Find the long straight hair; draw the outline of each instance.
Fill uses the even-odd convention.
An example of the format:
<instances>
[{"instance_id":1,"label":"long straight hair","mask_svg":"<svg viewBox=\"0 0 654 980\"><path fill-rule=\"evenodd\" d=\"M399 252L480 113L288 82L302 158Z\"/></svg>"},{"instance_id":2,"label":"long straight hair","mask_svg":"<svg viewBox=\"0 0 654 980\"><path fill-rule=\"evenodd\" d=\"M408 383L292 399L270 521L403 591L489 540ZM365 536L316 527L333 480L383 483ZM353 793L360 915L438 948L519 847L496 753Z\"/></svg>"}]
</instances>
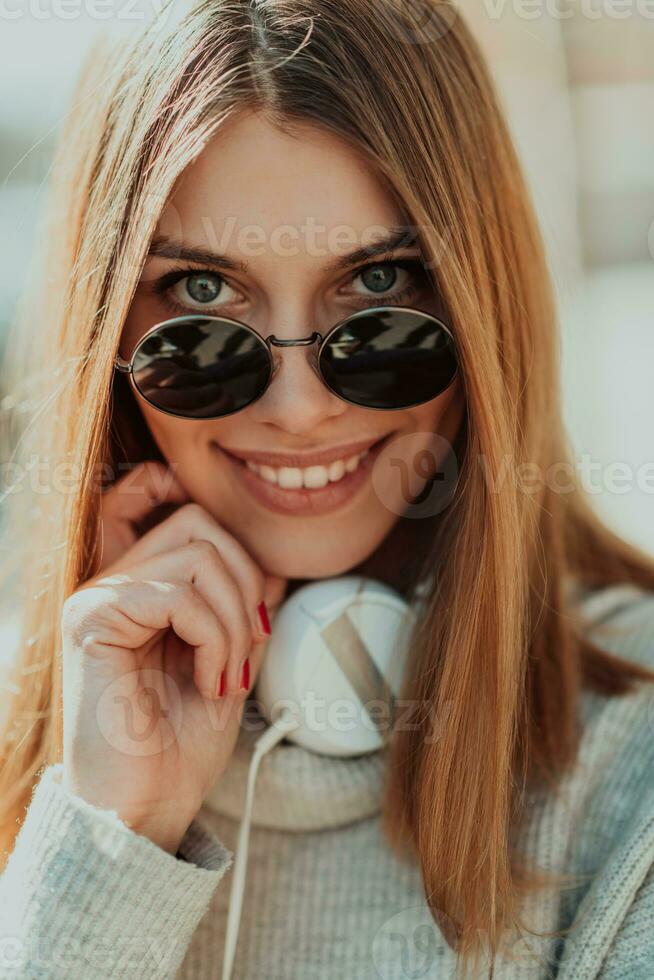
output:
<instances>
[{"instance_id":1,"label":"long straight hair","mask_svg":"<svg viewBox=\"0 0 654 980\"><path fill-rule=\"evenodd\" d=\"M568 492L558 493L546 478L526 492L517 480L503 477L527 464L541 473L571 457L560 409L558 327L552 289L533 208L495 91L477 45L451 3L430 0L419 6L392 0L204 0L173 23L152 25L128 43L101 42L88 57L51 173L50 209L40 236L46 250L12 339L6 384L16 404L8 429L23 482L8 498L5 566L15 578L21 615L15 672L6 693L6 722L0 749L0 826L6 859L42 768L62 758L61 612L63 601L91 574L99 533L98 497L102 487L144 458L161 458L125 385L113 377L112 362L154 228L177 179L234 112L252 106L289 133L298 123L313 123L344 139L369 162L419 232L423 254L457 339L466 403L457 493L436 522L427 563L433 585L416 639L403 695L428 709L393 738L383 814L389 844L418 862L430 908L439 923L447 922L463 968L478 963L482 942L495 954L507 929L519 924L520 895L540 881L511 850L511 835L524 813L525 790L536 784L553 790L578 748L577 705L584 686L618 697L652 674L597 647L583 634L566 591L573 580L589 588L630 581L654 592L654 563L600 523L570 469ZM46 467L48 493L30 478L36 463Z\"/></svg>"}]
</instances>

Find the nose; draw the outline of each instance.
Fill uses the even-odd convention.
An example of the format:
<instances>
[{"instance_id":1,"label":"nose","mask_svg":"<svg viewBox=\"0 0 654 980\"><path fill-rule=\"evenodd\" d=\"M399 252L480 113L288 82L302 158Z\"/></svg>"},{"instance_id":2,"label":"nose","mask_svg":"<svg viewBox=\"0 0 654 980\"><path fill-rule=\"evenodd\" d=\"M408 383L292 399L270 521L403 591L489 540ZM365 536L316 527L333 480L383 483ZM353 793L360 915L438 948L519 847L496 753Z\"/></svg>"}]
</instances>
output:
<instances>
[{"instance_id":1,"label":"nose","mask_svg":"<svg viewBox=\"0 0 654 980\"><path fill-rule=\"evenodd\" d=\"M298 332L298 339L279 339L272 333L266 338L274 360L274 370L272 379L265 393L250 407L251 419L260 423L268 423L297 436L315 431L327 419L337 417L345 412L348 406L327 388L319 375L317 363L321 335L315 331L310 334Z\"/></svg>"}]
</instances>

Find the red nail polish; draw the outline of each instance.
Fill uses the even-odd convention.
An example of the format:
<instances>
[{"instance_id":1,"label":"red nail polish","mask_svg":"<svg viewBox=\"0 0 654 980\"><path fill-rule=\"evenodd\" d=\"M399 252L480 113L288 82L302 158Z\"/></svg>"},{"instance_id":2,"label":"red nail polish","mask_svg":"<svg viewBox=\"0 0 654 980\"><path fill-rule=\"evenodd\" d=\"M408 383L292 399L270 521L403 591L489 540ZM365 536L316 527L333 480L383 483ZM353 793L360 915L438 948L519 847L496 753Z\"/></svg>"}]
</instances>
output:
<instances>
[{"instance_id":1,"label":"red nail polish","mask_svg":"<svg viewBox=\"0 0 654 980\"><path fill-rule=\"evenodd\" d=\"M246 658L243 665L241 683L241 689L246 690L249 688L250 680L250 669L249 658Z\"/></svg>"},{"instance_id":2,"label":"red nail polish","mask_svg":"<svg viewBox=\"0 0 654 980\"><path fill-rule=\"evenodd\" d=\"M224 668L220 675L218 684L217 695L218 697L222 697L225 693L226 671Z\"/></svg>"},{"instance_id":3,"label":"red nail polish","mask_svg":"<svg viewBox=\"0 0 654 980\"><path fill-rule=\"evenodd\" d=\"M268 635L272 634L267 610L265 602L263 600L258 604L257 610L263 631Z\"/></svg>"}]
</instances>

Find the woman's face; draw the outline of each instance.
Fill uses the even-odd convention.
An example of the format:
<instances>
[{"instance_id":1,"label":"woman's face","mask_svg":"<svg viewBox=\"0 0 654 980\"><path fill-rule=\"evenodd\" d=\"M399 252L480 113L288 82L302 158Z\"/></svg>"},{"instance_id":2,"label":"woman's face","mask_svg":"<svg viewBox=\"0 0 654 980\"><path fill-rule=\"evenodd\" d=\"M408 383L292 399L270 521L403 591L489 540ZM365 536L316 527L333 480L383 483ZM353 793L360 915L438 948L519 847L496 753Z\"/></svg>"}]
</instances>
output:
<instances>
[{"instance_id":1,"label":"woman's face","mask_svg":"<svg viewBox=\"0 0 654 980\"><path fill-rule=\"evenodd\" d=\"M315 330L324 335L331 326L358 309L393 303L438 312L416 245L351 262L348 255L390 234L404 220L392 198L355 152L338 138L306 123L297 139L284 134L255 112L244 111L230 120L182 176L162 216L121 337L120 354L128 358L140 337L157 321L198 311L243 320L264 337L274 333L278 339L306 338ZM158 411L136 395L137 403L156 442L188 494L246 546L267 572L293 578L318 578L345 573L369 557L387 536L402 510L400 478L380 496L371 472L390 451L412 469L416 453L433 443L433 432L452 443L463 416L463 396L459 379L432 402L408 410L378 411L346 404L325 387L311 366L311 347L273 348L280 367L264 395L244 410L221 420L182 420ZM393 264L413 258L416 266Z\"/></svg>"}]
</instances>

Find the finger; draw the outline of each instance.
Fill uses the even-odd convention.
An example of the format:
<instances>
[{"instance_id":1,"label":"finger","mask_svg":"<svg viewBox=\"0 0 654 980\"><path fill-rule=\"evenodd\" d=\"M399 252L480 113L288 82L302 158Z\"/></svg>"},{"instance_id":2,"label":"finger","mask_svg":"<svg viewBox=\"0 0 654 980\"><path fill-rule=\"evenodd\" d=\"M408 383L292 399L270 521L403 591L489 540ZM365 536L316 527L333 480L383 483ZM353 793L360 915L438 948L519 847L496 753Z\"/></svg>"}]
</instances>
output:
<instances>
[{"instance_id":1,"label":"finger","mask_svg":"<svg viewBox=\"0 0 654 980\"><path fill-rule=\"evenodd\" d=\"M266 575L266 613L272 633L275 616L285 596L288 585L288 579L278 576ZM267 644L254 644L250 657L250 691L254 688L263 660L267 652Z\"/></svg>"},{"instance_id":2,"label":"finger","mask_svg":"<svg viewBox=\"0 0 654 980\"><path fill-rule=\"evenodd\" d=\"M142 562L131 572L139 577L160 577L165 580L180 579L190 581L199 590L219 618L227 632L229 641L228 650L219 668L226 670L226 681L228 689L233 690L239 686L241 665L250 653L254 639L258 637L238 582L232 576L229 569L214 544L204 539L198 539Z\"/></svg>"},{"instance_id":3,"label":"finger","mask_svg":"<svg viewBox=\"0 0 654 980\"><path fill-rule=\"evenodd\" d=\"M233 578L238 584L256 636L260 639L268 637L262 627L258 609L261 600L276 602L282 588L282 580L272 579L268 582L259 566L236 538L225 529L198 503L187 503L161 523L147 532L130 548L129 552L112 565L112 571L119 571L178 547L200 540L209 541L214 545Z\"/></svg>"},{"instance_id":4,"label":"finger","mask_svg":"<svg viewBox=\"0 0 654 980\"><path fill-rule=\"evenodd\" d=\"M250 653L256 634L241 591L215 546L209 541L199 539L187 544L154 556L131 567L117 578L124 580L157 580L165 582L189 582L197 589L216 614L227 634L228 642L225 654L217 668L221 672L225 668L227 686L232 690L239 687L241 665ZM98 584L106 583L107 576L98 580Z\"/></svg>"},{"instance_id":5,"label":"finger","mask_svg":"<svg viewBox=\"0 0 654 980\"><path fill-rule=\"evenodd\" d=\"M71 641L74 652L82 648L86 656L115 656L120 649L138 650L157 633L171 627L178 637L194 649L194 681L200 693L209 698L215 698L220 671L228 650L228 637L219 619L198 590L189 582L132 581L126 576L114 576L100 583L82 589L65 601L62 622L62 632ZM64 642L64 658L69 655L70 645Z\"/></svg>"}]
</instances>

